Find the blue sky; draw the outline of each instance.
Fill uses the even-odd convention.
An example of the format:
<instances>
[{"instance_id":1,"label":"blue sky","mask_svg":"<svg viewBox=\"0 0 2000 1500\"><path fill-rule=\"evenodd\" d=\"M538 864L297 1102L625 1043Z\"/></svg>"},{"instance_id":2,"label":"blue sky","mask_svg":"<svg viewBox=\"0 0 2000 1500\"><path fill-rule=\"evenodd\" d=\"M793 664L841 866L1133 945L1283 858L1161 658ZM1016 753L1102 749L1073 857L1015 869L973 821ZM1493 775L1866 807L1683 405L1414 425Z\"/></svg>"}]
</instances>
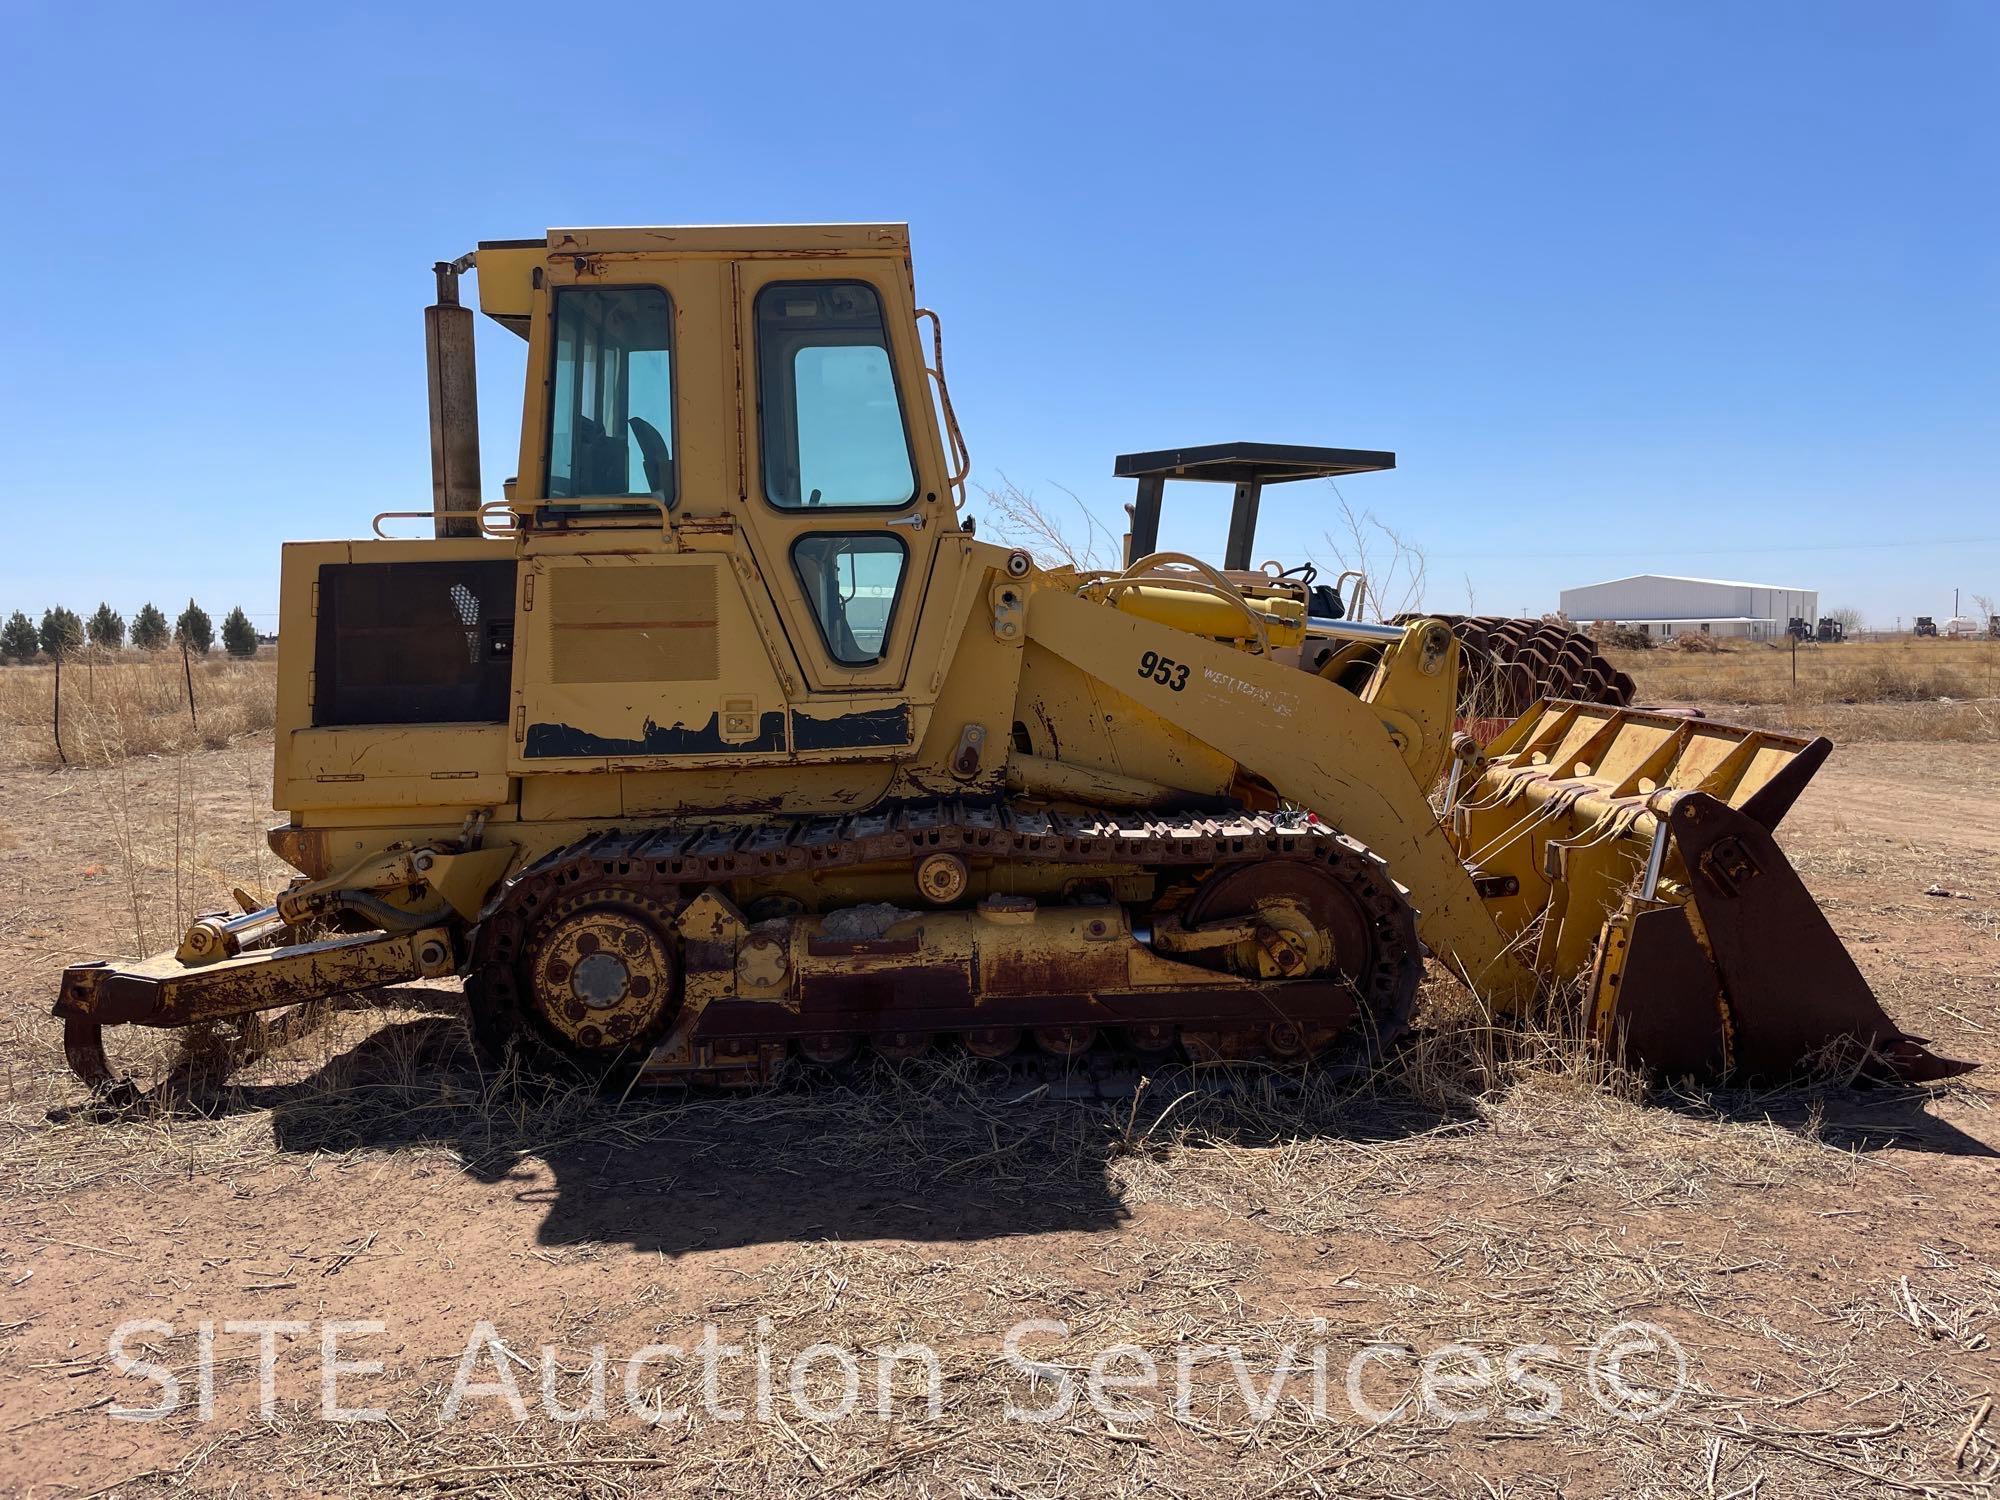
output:
<instances>
[{"instance_id":1,"label":"blue sky","mask_svg":"<svg viewBox=\"0 0 2000 1500\"><path fill-rule=\"evenodd\" d=\"M1427 553L1431 608L1540 611L1564 585L1649 570L1813 586L1879 624L1950 611L1952 588L2000 595L2000 110L2000 8L1980 3L1697 3L738 7L169 7L5 2L0 104L16 298L0 372L7 543L0 551L0 610L199 599L272 619L281 540L362 535L374 511L429 503L421 322L432 260L555 225L900 219L912 223L920 298L944 312L953 390L981 482L1006 477L1061 506L1065 486L1116 529L1128 486L1109 477L1115 453L1236 438L1394 449L1400 468L1340 486ZM1258 554L1333 559L1337 498L1319 483L1267 492ZM513 468L520 345L491 323L481 326L488 492ZM1163 545L1220 554L1226 491L1171 489Z\"/></svg>"}]
</instances>

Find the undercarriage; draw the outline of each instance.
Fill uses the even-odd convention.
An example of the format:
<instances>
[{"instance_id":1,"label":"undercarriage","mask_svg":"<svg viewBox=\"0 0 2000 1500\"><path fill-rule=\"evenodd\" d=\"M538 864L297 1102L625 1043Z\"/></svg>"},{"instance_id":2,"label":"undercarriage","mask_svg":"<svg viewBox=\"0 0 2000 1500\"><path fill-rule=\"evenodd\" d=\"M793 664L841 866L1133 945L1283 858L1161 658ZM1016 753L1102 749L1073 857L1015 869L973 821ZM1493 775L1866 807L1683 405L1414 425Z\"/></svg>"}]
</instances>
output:
<instances>
[{"instance_id":1,"label":"undercarriage","mask_svg":"<svg viewBox=\"0 0 2000 1500\"><path fill-rule=\"evenodd\" d=\"M1413 908L1378 856L1309 817L1203 812L1167 816L1049 810L1024 803L949 800L908 803L843 817L681 824L600 832L545 857L503 884L473 926L248 951L222 964L346 962L369 983L438 972L442 952L459 951L473 1037L489 1064L607 1079L730 1086L768 1083L789 1062L832 1068L869 1052L892 1063L950 1047L987 1060L1035 1053L1068 1060L1107 1050L1144 1059L1305 1067L1337 1046L1380 1047L1407 1026L1423 964ZM101 986L67 990L71 1060L96 1083L113 1080L98 1033L103 1020L150 1020ZM154 1025L232 1014L226 967L211 967L225 991L155 1012ZM304 989L242 997L244 1011L304 998Z\"/></svg>"}]
</instances>

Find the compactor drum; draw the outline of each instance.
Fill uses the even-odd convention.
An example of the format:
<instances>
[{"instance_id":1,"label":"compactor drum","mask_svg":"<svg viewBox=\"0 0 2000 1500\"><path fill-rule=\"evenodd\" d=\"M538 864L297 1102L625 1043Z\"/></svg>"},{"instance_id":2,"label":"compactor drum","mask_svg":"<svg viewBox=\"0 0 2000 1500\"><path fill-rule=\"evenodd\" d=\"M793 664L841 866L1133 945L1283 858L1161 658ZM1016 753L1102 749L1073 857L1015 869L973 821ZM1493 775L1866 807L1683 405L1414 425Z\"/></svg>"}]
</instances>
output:
<instances>
[{"instance_id":1,"label":"compactor drum","mask_svg":"<svg viewBox=\"0 0 2000 1500\"><path fill-rule=\"evenodd\" d=\"M1775 1075L1835 1049L1873 1071L1917 1079L1955 1072L1886 1018L1770 836L1828 744L1626 709L1632 686L1569 632L1537 623L1429 617L1365 621L1366 579L1250 560L1264 486L1392 467L1386 452L1239 443L1126 455L1116 471L1138 481L1128 556L1115 572L1053 568L978 538L961 502L969 460L948 398L936 316L915 306L906 229L869 225L554 231L438 264L438 302L427 311L435 492L430 510L378 515L373 539L284 548L272 848L299 876L272 897L198 919L171 953L68 969L56 1007L73 1067L94 1088L121 1087L102 1046L105 1024L181 1027L417 978L463 977L473 1037L494 1062L632 1081L755 1085L786 1069L958 1049L984 1059L1130 1057L1297 1068L1389 1041L1408 1023L1426 955L1504 1012L1549 986L1578 987L1601 1042L1661 1071ZM506 499L481 503L470 310L458 302L459 277L476 268L482 310L526 343L526 420ZM1156 550L1161 493L1170 479L1233 487L1224 565ZM1511 721L1483 747L1459 722L1497 713Z\"/></svg>"},{"instance_id":2,"label":"compactor drum","mask_svg":"<svg viewBox=\"0 0 2000 1500\"><path fill-rule=\"evenodd\" d=\"M1461 710L1464 717L1476 720L1512 720L1529 711L1539 701L1552 698L1621 706L1630 705L1636 689L1632 678L1603 658L1593 638L1557 620L1482 616L1441 615L1462 644ZM1398 624L1414 624L1424 616L1405 614L1395 617Z\"/></svg>"}]
</instances>

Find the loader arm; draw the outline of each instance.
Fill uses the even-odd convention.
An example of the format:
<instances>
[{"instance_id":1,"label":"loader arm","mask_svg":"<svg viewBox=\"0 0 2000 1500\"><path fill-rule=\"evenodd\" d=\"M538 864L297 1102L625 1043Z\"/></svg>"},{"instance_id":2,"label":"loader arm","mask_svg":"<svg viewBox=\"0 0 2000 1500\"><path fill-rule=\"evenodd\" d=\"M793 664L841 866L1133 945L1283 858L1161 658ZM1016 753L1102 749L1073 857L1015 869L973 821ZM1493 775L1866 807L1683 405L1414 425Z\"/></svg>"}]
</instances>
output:
<instances>
[{"instance_id":1,"label":"loader arm","mask_svg":"<svg viewBox=\"0 0 2000 1500\"><path fill-rule=\"evenodd\" d=\"M1243 773L1381 854L1417 909L1417 929L1430 953L1497 1011L1515 1012L1541 989L1577 987L1585 1026L1607 1051L1667 1075L1778 1077L1815 1060L1911 1082L1954 1076L1970 1065L1933 1054L1892 1022L1770 835L1829 750L1828 743L1601 704L1540 702L1482 751L1461 734L1443 822L1429 801L1445 756L1429 751L1436 723L1450 724L1458 653L1426 645L1454 639L1443 620L1415 620L1381 655L1361 692L1309 671L1060 590L1038 590L1029 602L1028 638L1129 703L1133 735L1155 718L1235 761ZM1140 668L1165 658L1177 664L1165 680Z\"/></svg>"},{"instance_id":2,"label":"loader arm","mask_svg":"<svg viewBox=\"0 0 2000 1500\"><path fill-rule=\"evenodd\" d=\"M1419 782L1384 719L1410 718L1391 703L1369 702L1319 676L1055 589L1035 591L1028 605L1028 638L1134 705L1137 714L1162 719L1236 761L1285 800L1306 808L1381 854L1418 909L1420 934L1428 948L1472 989L1504 1008L1523 1003L1534 991L1536 978L1491 916L1426 797L1430 777ZM1455 661L1449 652L1431 654L1429 674L1421 661L1384 665L1441 681L1439 697L1448 727ZM1139 674L1139 660L1149 652L1190 668L1181 688ZM1426 757L1422 763L1434 774L1441 761Z\"/></svg>"}]
</instances>

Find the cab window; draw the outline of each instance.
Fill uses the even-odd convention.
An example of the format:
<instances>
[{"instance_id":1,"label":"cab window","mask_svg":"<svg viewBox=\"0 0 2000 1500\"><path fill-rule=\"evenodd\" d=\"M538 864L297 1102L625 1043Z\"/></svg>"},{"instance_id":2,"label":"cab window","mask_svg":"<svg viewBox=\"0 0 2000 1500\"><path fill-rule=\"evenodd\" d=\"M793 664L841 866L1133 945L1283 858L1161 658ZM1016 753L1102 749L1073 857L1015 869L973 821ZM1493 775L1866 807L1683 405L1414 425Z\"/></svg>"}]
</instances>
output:
<instances>
[{"instance_id":1,"label":"cab window","mask_svg":"<svg viewBox=\"0 0 2000 1500\"><path fill-rule=\"evenodd\" d=\"M897 508L913 500L916 486L911 452L889 355L880 297L872 287L857 282L777 283L762 289L755 302L764 491L771 503L784 508L845 507Z\"/></svg>"},{"instance_id":2,"label":"cab window","mask_svg":"<svg viewBox=\"0 0 2000 1500\"><path fill-rule=\"evenodd\" d=\"M882 659L906 561L906 551L900 539L879 533L855 534L817 533L800 537L791 549L794 566L805 594L811 604L830 656L845 666L865 666Z\"/></svg>"},{"instance_id":3,"label":"cab window","mask_svg":"<svg viewBox=\"0 0 2000 1500\"><path fill-rule=\"evenodd\" d=\"M545 496L551 499L646 497L671 505L675 497L671 353L672 310L666 292L654 287L562 288L555 292L553 361Z\"/></svg>"}]
</instances>

